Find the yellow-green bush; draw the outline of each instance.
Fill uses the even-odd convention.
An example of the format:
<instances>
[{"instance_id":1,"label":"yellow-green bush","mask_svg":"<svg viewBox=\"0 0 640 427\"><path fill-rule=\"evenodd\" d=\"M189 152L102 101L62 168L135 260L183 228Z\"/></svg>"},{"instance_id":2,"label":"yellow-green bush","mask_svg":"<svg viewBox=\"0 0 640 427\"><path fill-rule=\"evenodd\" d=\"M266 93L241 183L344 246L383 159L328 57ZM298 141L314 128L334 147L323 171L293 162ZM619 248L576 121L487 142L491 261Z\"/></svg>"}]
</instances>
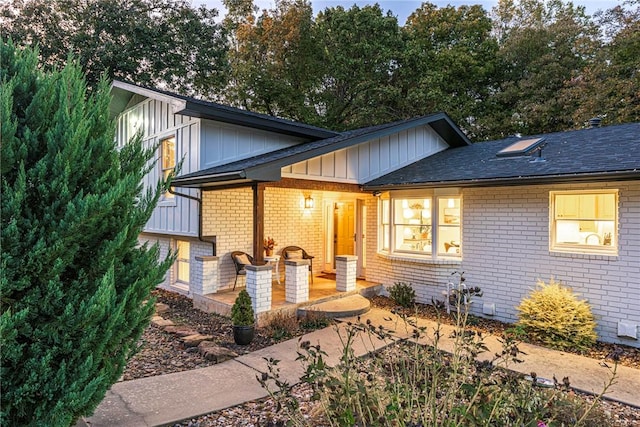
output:
<instances>
[{"instance_id":1,"label":"yellow-green bush","mask_svg":"<svg viewBox=\"0 0 640 427\"><path fill-rule=\"evenodd\" d=\"M517 308L519 312L519 319L518 324L523 326L530 337L535 340L556 348L565 349L571 348L584 349L594 344L597 336L595 330L596 324L589 304L584 300L578 300L577 295L569 288L551 278L548 284L539 279L537 283L537 288L533 290L528 298L523 299L521 303Z\"/></svg>"}]
</instances>

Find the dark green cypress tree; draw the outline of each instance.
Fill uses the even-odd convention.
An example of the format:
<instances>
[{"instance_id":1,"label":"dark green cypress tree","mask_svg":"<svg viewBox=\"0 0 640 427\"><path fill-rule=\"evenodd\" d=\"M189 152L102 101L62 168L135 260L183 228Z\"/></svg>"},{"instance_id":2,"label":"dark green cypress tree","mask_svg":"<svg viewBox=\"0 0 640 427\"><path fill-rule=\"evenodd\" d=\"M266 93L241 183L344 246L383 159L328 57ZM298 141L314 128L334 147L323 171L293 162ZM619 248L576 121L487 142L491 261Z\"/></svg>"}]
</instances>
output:
<instances>
[{"instance_id":1,"label":"dark green cypress tree","mask_svg":"<svg viewBox=\"0 0 640 427\"><path fill-rule=\"evenodd\" d=\"M117 381L153 311L154 305L149 293L162 279L172 259L159 260L158 248L138 244L137 237L155 205L163 183L148 191L143 188L142 179L153 160L153 152L143 148L139 137L118 151L114 141L115 126L109 115L109 87L105 81L90 95L79 67L71 63L61 70L44 73L38 66L37 53L3 41L0 45L1 203L1 258L0 379L2 386L0 426L68 426L95 409L111 385Z\"/></svg>"}]
</instances>

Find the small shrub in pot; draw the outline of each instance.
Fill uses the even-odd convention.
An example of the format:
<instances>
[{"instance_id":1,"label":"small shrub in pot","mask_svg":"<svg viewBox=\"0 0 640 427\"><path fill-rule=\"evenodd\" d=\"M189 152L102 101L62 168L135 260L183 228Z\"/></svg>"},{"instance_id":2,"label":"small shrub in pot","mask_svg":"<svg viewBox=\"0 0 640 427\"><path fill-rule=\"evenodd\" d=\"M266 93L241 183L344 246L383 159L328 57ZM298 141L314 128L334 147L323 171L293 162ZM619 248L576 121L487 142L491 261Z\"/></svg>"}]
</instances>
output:
<instances>
[{"instance_id":1,"label":"small shrub in pot","mask_svg":"<svg viewBox=\"0 0 640 427\"><path fill-rule=\"evenodd\" d=\"M240 292L232 308L231 313L234 335L234 341L239 345L246 345L250 343L254 337L255 317L252 305L251 298L245 288Z\"/></svg>"}]
</instances>

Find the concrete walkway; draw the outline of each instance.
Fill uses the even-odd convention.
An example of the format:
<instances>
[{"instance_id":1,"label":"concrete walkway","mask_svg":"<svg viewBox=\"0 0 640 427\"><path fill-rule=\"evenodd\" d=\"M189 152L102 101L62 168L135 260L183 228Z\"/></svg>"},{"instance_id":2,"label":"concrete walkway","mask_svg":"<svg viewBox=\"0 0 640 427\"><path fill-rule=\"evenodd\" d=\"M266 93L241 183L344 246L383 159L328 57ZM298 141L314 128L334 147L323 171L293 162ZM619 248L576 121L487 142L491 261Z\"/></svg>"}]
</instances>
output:
<instances>
[{"instance_id":1,"label":"concrete walkway","mask_svg":"<svg viewBox=\"0 0 640 427\"><path fill-rule=\"evenodd\" d=\"M91 427L138 426L170 425L177 422L267 396L267 392L261 388L256 379L256 375L267 370L265 358L278 358L281 378L292 384L297 383L304 372L300 362L295 361L298 342L297 338L212 366L194 370L117 383L113 386L95 412L87 421ZM519 348L527 354L521 357L526 361L509 367L525 374L535 372L540 377L552 379L554 375L560 380L568 375L573 388L599 394L612 372L597 360L522 343ZM640 408L640 370L619 366L617 383L611 387L606 397ZM344 335L344 322L338 330L331 327L309 333L302 339L318 344L328 353L327 362L332 365L338 364L342 348L341 339ZM359 317L362 322L370 320L373 325L381 325L396 331L395 335L400 338L409 337L413 328L386 310L374 309ZM354 349L358 356L390 343L368 338L356 341ZM451 328L443 325L439 347L445 350L452 349L452 341L449 337ZM487 336L484 341L491 350L483 357L487 358L503 348L496 337ZM427 327L427 336L432 336L436 326L434 322L419 320L419 326ZM357 321L353 318L342 321Z\"/></svg>"}]
</instances>

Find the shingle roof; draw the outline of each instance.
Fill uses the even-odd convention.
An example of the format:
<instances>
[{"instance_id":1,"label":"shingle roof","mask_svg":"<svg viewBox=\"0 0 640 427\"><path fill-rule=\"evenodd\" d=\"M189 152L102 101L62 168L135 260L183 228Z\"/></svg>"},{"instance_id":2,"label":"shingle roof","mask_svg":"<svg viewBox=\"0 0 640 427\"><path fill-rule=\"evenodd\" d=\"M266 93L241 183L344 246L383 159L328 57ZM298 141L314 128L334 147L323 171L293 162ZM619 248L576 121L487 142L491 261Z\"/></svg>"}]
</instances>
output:
<instances>
[{"instance_id":1,"label":"shingle roof","mask_svg":"<svg viewBox=\"0 0 640 427\"><path fill-rule=\"evenodd\" d=\"M233 180L264 180L279 179L280 169L285 166L374 139L385 135L422 125L431 125L451 146L466 145L470 142L445 113L437 113L432 115L343 132L336 136L321 140L303 143L260 155L217 166L178 177L174 181L174 186L200 186L207 183L226 182Z\"/></svg>"},{"instance_id":2,"label":"shingle roof","mask_svg":"<svg viewBox=\"0 0 640 427\"><path fill-rule=\"evenodd\" d=\"M506 158L497 157L495 153L524 138L512 137L500 140L475 143L469 146L451 148L366 183L364 188L370 190L413 188L418 187L511 185L544 182L563 182L575 180L591 180L612 178L623 179L640 179L640 123L632 123L605 127L530 136L525 138L547 138L541 153L544 161L532 161L537 155Z\"/></svg>"}]
</instances>

